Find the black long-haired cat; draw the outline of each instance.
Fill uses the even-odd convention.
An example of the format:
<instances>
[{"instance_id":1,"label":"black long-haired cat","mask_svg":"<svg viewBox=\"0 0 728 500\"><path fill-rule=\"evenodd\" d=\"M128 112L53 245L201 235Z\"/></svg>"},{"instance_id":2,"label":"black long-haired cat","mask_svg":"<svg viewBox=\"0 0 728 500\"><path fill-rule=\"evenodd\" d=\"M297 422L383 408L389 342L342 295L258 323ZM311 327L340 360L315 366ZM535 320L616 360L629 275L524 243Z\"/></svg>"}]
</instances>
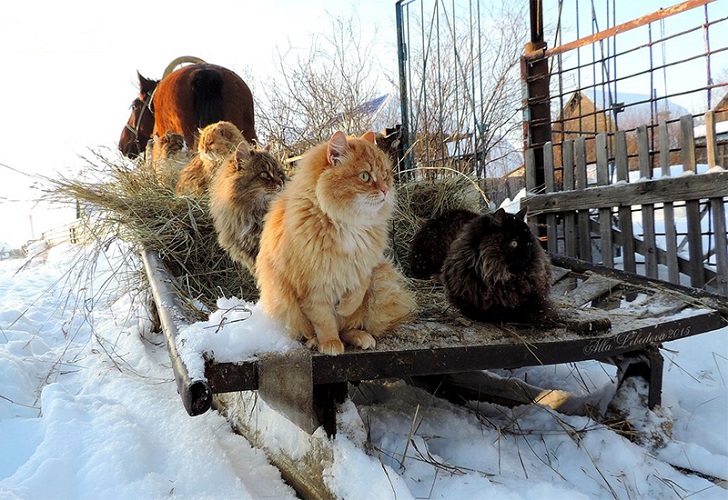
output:
<instances>
[{"instance_id":1,"label":"black long-haired cat","mask_svg":"<svg viewBox=\"0 0 728 500\"><path fill-rule=\"evenodd\" d=\"M529 322L551 319L552 311L549 297L552 279L550 260L524 220L526 208L513 215L500 209L491 214L485 214L471 220L463 226L452 243L442 268L442 278L448 299L466 316L474 320L496 322L504 321Z\"/></svg>"},{"instance_id":2,"label":"black long-haired cat","mask_svg":"<svg viewBox=\"0 0 728 500\"><path fill-rule=\"evenodd\" d=\"M426 279L441 272L443 265L451 244L465 224L479 216L477 213L463 209L453 209L444 212L439 216L425 222L415 235L411 243L409 259L411 276L415 278Z\"/></svg>"}]
</instances>

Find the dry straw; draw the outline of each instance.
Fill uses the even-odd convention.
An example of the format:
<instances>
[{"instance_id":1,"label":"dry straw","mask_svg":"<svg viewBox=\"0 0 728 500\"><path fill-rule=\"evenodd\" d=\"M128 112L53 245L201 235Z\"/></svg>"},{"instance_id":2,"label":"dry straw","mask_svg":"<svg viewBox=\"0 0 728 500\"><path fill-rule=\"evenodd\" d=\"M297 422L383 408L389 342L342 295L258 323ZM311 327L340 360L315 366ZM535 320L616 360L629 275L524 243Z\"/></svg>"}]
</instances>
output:
<instances>
[{"instance_id":1,"label":"dry straw","mask_svg":"<svg viewBox=\"0 0 728 500\"><path fill-rule=\"evenodd\" d=\"M157 251L172 275L176 277L174 285L183 301L196 316L202 317L204 309L215 310L217 297L236 296L251 300L258 299L254 280L247 270L232 261L218 245L213 225L207 209L207 200L175 195L174 179L167 175L160 176L157 172L169 169L156 169L149 163L134 164L122 159L111 161L96 153L95 159L88 161L82 179L59 178L51 181L53 188L50 192L51 198L61 201L77 203L94 242L106 242L111 238L117 238L132 244L135 251L145 249Z\"/></svg>"},{"instance_id":2,"label":"dry straw","mask_svg":"<svg viewBox=\"0 0 728 500\"><path fill-rule=\"evenodd\" d=\"M465 175L454 175L431 181L413 181L397 185L398 199L398 207L393 220L393 233L392 242L395 260L402 269L409 269L409 249L415 234L426 220L433 218L450 209L467 209L478 212L482 210L482 199L477 191L475 181Z\"/></svg>"},{"instance_id":3,"label":"dry straw","mask_svg":"<svg viewBox=\"0 0 728 500\"><path fill-rule=\"evenodd\" d=\"M55 200L78 205L92 239L100 244L107 244L110 239L116 238L131 243L134 251L155 250L176 280L174 284L182 300L197 318L202 318L204 309L215 310L217 297L236 296L251 301L257 300L258 294L254 280L244 267L232 261L219 246L207 206L207 199L175 195L173 167L167 163L155 166L148 162L133 163L121 158L110 160L97 152L94 158L86 160L87 165L80 177L51 179L50 197ZM400 184L397 188L399 203L393 220L392 251L395 262L403 270L409 269L409 248L414 235L424 221L449 209L457 208L480 209L481 199L470 178L459 175L431 181L419 181ZM421 287L420 293L428 293L433 284Z\"/></svg>"}]
</instances>

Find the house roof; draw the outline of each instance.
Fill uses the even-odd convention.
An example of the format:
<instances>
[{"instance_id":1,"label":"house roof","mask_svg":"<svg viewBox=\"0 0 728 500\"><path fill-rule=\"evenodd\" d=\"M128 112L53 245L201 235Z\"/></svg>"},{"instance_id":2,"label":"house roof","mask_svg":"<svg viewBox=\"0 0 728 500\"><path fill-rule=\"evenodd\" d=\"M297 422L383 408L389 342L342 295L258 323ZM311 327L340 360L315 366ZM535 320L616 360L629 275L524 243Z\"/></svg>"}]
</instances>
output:
<instances>
[{"instance_id":1,"label":"house roof","mask_svg":"<svg viewBox=\"0 0 728 500\"><path fill-rule=\"evenodd\" d=\"M385 94L365 102L351 109L337 113L336 115L332 116L325 126L327 127L331 127L345 119L346 116L365 116L369 118L370 122L374 122L377 116L386 105L391 97L391 94Z\"/></svg>"}]
</instances>

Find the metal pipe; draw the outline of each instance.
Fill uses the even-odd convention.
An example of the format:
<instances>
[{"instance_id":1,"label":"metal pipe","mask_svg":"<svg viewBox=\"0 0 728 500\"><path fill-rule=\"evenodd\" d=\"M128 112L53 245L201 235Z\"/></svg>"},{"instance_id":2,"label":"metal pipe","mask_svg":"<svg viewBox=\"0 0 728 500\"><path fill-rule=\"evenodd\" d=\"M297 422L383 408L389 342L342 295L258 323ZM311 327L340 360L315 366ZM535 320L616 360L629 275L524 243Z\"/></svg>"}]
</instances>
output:
<instances>
[{"instance_id":1,"label":"metal pipe","mask_svg":"<svg viewBox=\"0 0 728 500\"><path fill-rule=\"evenodd\" d=\"M154 301L157 307L162 329L167 345L178 391L187 412L191 417L205 413L211 407L212 395L208 382L205 378L192 379L177 349L176 340L178 333L178 323L183 322L184 319L178 297L170 285L172 279L159 257L157 252L145 249L140 253L151 288Z\"/></svg>"},{"instance_id":2,"label":"metal pipe","mask_svg":"<svg viewBox=\"0 0 728 500\"><path fill-rule=\"evenodd\" d=\"M408 99L407 70L407 48L404 36L403 5L403 0L398 0L395 5L396 13L398 58L399 82L401 117L401 127L400 138L403 153L402 164L397 166L400 182L414 177L411 171L413 154L410 150L409 109Z\"/></svg>"}]
</instances>

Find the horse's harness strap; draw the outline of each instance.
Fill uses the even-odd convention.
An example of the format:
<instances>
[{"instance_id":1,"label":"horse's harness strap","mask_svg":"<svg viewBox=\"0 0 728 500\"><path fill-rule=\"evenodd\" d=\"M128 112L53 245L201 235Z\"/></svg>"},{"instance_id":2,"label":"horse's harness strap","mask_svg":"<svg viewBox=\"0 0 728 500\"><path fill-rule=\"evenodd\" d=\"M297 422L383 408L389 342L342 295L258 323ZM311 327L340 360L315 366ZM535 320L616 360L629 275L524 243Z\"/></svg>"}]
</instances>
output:
<instances>
[{"instance_id":1,"label":"horse's harness strap","mask_svg":"<svg viewBox=\"0 0 728 500\"><path fill-rule=\"evenodd\" d=\"M153 92L146 97L142 102L144 106L143 107L136 121L136 127L131 127L128 122L125 126L128 130L134 134L135 141L141 151L141 145L139 141L139 130L144 113L148 109L153 116L153 110L151 106L153 97L156 91L156 87Z\"/></svg>"}]
</instances>

